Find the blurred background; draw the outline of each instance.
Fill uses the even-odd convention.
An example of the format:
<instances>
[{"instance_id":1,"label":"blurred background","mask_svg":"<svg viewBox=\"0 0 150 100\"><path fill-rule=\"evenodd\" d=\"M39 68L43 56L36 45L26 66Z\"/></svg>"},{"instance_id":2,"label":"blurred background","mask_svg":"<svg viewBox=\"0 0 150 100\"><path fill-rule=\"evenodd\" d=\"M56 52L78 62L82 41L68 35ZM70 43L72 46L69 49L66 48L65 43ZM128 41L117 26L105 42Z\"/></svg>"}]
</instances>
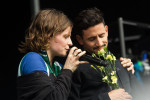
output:
<instances>
[{"instance_id":1,"label":"blurred background","mask_svg":"<svg viewBox=\"0 0 150 100\"><path fill-rule=\"evenodd\" d=\"M139 82L143 87L145 89L144 96L148 98L148 94L146 94L150 88L149 84L150 82L150 61L149 63L150 55L150 19L150 15L149 13L150 7L148 2L140 1L127 1L127 0L115 2L116 1L92 0L79 0L81 1L73 0L14 0L9 1L5 1L1 3L2 7L1 12L1 30L2 28L1 35L1 45L2 61L0 73L1 84L0 87L1 93L0 93L3 100L16 100L16 83L17 71L20 60L23 56L18 52L17 48L20 42L20 41L24 41L24 36L26 31L30 24L32 19L37 12L35 12L41 9L52 8L62 10L72 20L76 14L81 10L91 7L96 7L100 9L104 14L105 21L109 28L109 48L116 56L118 58L121 56L131 58L135 66L135 74L138 78ZM142 99L145 100L150 100L148 99Z\"/></svg>"}]
</instances>

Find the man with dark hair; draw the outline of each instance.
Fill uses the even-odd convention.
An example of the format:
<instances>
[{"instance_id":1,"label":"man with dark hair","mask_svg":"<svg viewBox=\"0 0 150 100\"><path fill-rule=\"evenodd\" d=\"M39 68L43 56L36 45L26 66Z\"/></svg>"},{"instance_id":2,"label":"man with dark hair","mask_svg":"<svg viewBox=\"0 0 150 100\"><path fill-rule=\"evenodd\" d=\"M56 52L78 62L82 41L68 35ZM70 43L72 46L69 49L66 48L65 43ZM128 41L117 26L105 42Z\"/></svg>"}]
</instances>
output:
<instances>
[{"instance_id":1,"label":"man with dark hair","mask_svg":"<svg viewBox=\"0 0 150 100\"><path fill-rule=\"evenodd\" d=\"M120 63L120 61L116 59L116 70L118 77L118 82L120 87L119 89L111 90L110 89L108 85L102 81L102 76L92 68L90 67L90 63L88 64L83 64L79 65L78 69L74 72L72 79L72 88L68 100L116 100L131 100L132 98L131 94L133 93L131 88L132 88L133 82L131 81L136 81L136 77L128 71L123 67L122 66L123 62ZM82 49L87 51L87 53L91 55L93 53L97 54L97 51L100 50L104 49L105 45L107 48L108 44L108 27L105 23L102 12L99 9L95 8L91 8L81 11L79 14L76 18L74 22L73 35L72 39L74 44L75 45ZM128 63L123 66L133 66L132 62ZM121 61L126 58L120 58Z\"/></svg>"}]
</instances>

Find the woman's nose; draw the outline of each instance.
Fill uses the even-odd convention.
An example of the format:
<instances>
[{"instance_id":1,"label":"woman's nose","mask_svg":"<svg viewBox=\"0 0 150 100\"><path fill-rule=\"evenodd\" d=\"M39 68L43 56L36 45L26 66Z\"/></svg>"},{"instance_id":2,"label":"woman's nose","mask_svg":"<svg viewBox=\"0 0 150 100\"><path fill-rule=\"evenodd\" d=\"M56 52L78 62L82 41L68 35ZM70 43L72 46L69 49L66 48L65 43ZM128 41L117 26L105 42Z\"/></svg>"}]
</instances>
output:
<instances>
[{"instance_id":1,"label":"woman's nose","mask_svg":"<svg viewBox=\"0 0 150 100\"><path fill-rule=\"evenodd\" d=\"M70 46L74 45L73 44L70 38L69 37L68 44Z\"/></svg>"}]
</instances>

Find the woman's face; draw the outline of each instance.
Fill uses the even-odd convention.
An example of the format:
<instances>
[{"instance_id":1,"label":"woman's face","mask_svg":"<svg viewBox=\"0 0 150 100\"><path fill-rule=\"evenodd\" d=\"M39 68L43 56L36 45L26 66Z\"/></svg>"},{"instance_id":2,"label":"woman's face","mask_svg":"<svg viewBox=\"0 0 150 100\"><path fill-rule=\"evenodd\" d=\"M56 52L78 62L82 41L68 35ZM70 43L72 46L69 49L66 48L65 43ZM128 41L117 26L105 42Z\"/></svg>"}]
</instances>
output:
<instances>
[{"instance_id":1,"label":"woman's face","mask_svg":"<svg viewBox=\"0 0 150 100\"><path fill-rule=\"evenodd\" d=\"M69 46L72 46L72 42L70 36L71 38L71 32L72 28L70 27L69 27L61 33L57 34L52 38L50 40L50 51L51 51L53 56L66 56L67 54L68 49L69 51Z\"/></svg>"}]
</instances>

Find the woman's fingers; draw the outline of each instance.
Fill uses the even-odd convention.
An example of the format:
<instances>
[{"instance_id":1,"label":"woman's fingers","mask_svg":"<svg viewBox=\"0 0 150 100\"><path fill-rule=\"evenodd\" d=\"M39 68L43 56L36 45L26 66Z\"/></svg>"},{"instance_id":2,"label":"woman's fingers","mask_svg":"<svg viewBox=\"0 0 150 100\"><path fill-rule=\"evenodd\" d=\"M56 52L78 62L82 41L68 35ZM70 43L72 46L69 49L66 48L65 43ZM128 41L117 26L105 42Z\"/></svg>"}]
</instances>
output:
<instances>
[{"instance_id":1,"label":"woman's fingers","mask_svg":"<svg viewBox=\"0 0 150 100\"><path fill-rule=\"evenodd\" d=\"M80 52L81 54L82 50L80 49L76 49L73 54L74 56L78 56Z\"/></svg>"},{"instance_id":2,"label":"woman's fingers","mask_svg":"<svg viewBox=\"0 0 150 100\"><path fill-rule=\"evenodd\" d=\"M132 63L131 60L132 59L122 58L121 56L120 60L122 65L123 64Z\"/></svg>"},{"instance_id":3,"label":"woman's fingers","mask_svg":"<svg viewBox=\"0 0 150 100\"><path fill-rule=\"evenodd\" d=\"M72 55L78 59L86 53L86 51L81 51L83 50L76 48L78 47L72 47L69 53L69 55Z\"/></svg>"},{"instance_id":4,"label":"woman's fingers","mask_svg":"<svg viewBox=\"0 0 150 100\"><path fill-rule=\"evenodd\" d=\"M69 54L73 54L74 52L77 48L78 47L72 47L69 52Z\"/></svg>"},{"instance_id":5,"label":"woman's fingers","mask_svg":"<svg viewBox=\"0 0 150 100\"><path fill-rule=\"evenodd\" d=\"M88 61L80 61L79 64L81 64L90 63Z\"/></svg>"},{"instance_id":6,"label":"woman's fingers","mask_svg":"<svg viewBox=\"0 0 150 100\"><path fill-rule=\"evenodd\" d=\"M69 69L73 72L74 72L79 64L88 63L87 61L79 61L79 58L85 54L87 52L85 51L81 51L83 50L76 48L78 47L72 47L70 50L67 58L64 66L64 69Z\"/></svg>"},{"instance_id":7,"label":"woman's fingers","mask_svg":"<svg viewBox=\"0 0 150 100\"><path fill-rule=\"evenodd\" d=\"M83 51L79 52L78 51L77 58L78 59L86 53L86 51L81 52Z\"/></svg>"},{"instance_id":8,"label":"woman's fingers","mask_svg":"<svg viewBox=\"0 0 150 100\"><path fill-rule=\"evenodd\" d=\"M132 70L132 74L134 74L135 70L132 69L134 69L134 65L133 64L128 68L127 69L128 71Z\"/></svg>"},{"instance_id":9,"label":"woman's fingers","mask_svg":"<svg viewBox=\"0 0 150 100\"><path fill-rule=\"evenodd\" d=\"M120 60L123 67L130 67L126 69L129 71L132 70L132 74L134 74L135 70L134 71L134 66L131 60L131 59L120 57Z\"/></svg>"}]
</instances>

